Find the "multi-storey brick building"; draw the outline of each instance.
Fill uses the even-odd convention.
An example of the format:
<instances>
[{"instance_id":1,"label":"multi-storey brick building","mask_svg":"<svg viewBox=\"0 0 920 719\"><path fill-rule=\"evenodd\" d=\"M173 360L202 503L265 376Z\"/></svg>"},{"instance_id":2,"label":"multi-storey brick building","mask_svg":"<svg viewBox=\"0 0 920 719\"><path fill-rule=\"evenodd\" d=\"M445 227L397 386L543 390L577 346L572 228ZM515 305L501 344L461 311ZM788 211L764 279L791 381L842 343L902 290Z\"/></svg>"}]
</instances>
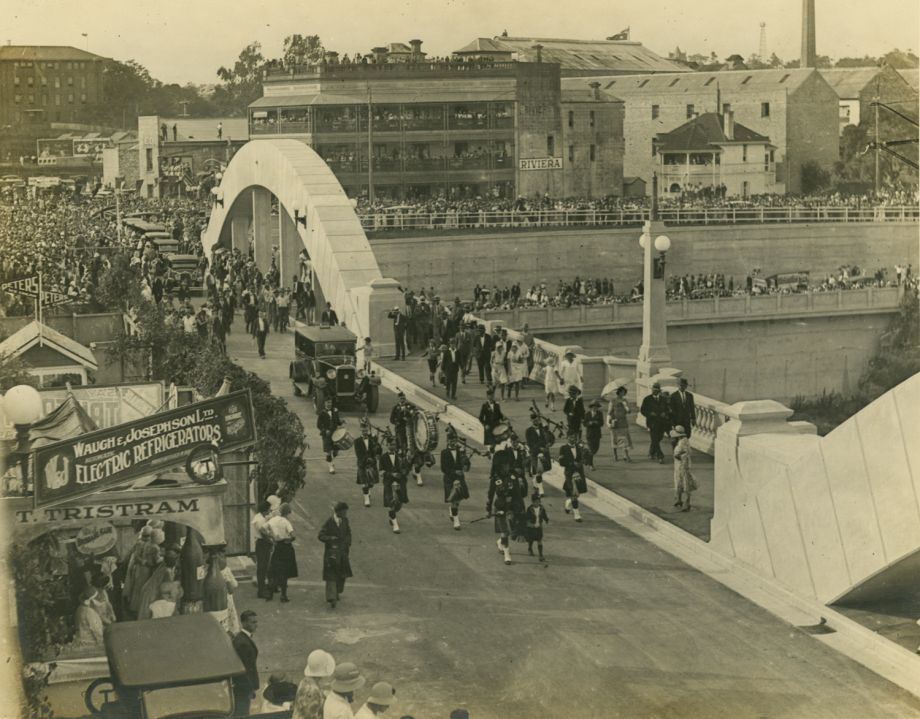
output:
<instances>
[{"instance_id":1,"label":"multi-storey brick building","mask_svg":"<svg viewBox=\"0 0 920 719\"><path fill-rule=\"evenodd\" d=\"M889 66L873 67L822 69L818 70L838 96L839 110L839 131L842 135L845 126L859 124L874 117L874 109L872 103L876 100L896 107L901 110L910 110L916 115L917 93L900 73Z\"/></svg>"},{"instance_id":2,"label":"multi-storey brick building","mask_svg":"<svg viewBox=\"0 0 920 719\"><path fill-rule=\"evenodd\" d=\"M649 181L657 162L654 152L654 140L658 134L671 131L695 116L707 112L733 112L737 122L770 139L775 148L776 191L794 193L801 191L802 166L812 161L828 171L839 156L838 123L839 112L837 95L816 69L751 70L575 78L565 78L562 86L567 89L582 88L600 80L602 89L624 100L626 113L624 125L625 145L624 174Z\"/></svg>"},{"instance_id":3,"label":"multi-storey brick building","mask_svg":"<svg viewBox=\"0 0 920 719\"><path fill-rule=\"evenodd\" d=\"M86 106L101 102L103 97L103 57L69 46L7 46L0 46L0 127L15 127L32 123L71 122L78 119L81 110Z\"/></svg>"},{"instance_id":4,"label":"multi-storey brick building","mask_svg":"<svg viewBox=\"0 0 920 719\"><path fill-rule=\"evenodd\" d=\"M511 197L547 193L557 197L619 195L622 191L623 135L623 104L596 85L562 91L559 64L541 62L496 62L492 60L444 62L426 60L413 40L414 56L389 63L384 47L375 49L375 62L268 69L261 98L250 106L250 139L292 137L311 145L326 161L350 195L392 199L431 197Z\"/></svg>"}]
</instances>

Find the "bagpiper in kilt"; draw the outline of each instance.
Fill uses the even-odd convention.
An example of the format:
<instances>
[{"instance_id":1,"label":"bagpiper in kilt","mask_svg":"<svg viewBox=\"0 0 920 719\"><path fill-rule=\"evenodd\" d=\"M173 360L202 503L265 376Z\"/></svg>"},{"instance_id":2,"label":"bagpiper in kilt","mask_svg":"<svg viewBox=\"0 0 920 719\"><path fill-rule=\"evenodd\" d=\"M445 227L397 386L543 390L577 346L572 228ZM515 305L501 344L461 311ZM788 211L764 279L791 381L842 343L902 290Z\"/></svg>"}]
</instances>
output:
<instances>
[{"instance_id":1,"label":"bagpiper in kilt","mask_svg":"<svg viewBox=\"0 0 920 719\"><path fill-rule=\"evenodd\" d=\"M407 476L409 469L409 463L404 454L399 451L397 439L391 437L388 442L388 451L380 456L379 463L379 471L382 478L383 485L384 505L388 510L389 523L394 533L399 534L400 529L397 519L397 515L403 505L409 502L407 491Z\"/></svg>"},{"instance_id":2,"label":"bagpiper in kilt","mask_svg":"<svg viewBox=\"0 0 920 719\"><path fill-rule=\"evenodd\" d=\"M320 432L322 438L323 446L330 474L335 474L334 458L338 455L338 450L332 440L333 433L344 424L339 415L338 410L334 408L332 398L327 396L324 403L324 408L317 417L317 428Z\"/></svg>"},{"instance_id":3,"label":"bagpiper in kilt","mask_svg":"<svg viewBox=\"0 0 920 719\"><path fill-rule=\"evenodd\" d=\"M551 446L555 441L555 437L548 427L543 423L539 414L531 413L531 426L526 429L525 436L530 455L530 471L534 481L534 487L539 496L544 496L543 473L551 470Z\"/></svg>"},{"instance_id":4,"label":"bagpiper in kilt","mask_svg":"<svg viewBox=\"0 0 920 719\"><path fill-rule=\"evenodd\" d=\"M362 487L364 506L367 507L371 506L370 497L370 489L379 482L378 458L382 450L376 438L371 435L369 422L365 419L361 419L361 436L354 441L354 449L356 457L357 472L356 483Z\"/></svg>"},{"instance_id":5,"label":"bagpiper in kilt","mask_svg":"<svg viewBox=\"0 0 920 719\"><path fill-rule=\"evenodd\" d=\"M584 450L578 442L576 435L570 433L565 444L561 446L558 461L563 468L565 477L563 488L566 495L565 508L566 513L573 513L574 520L581 523L582 519L579 510L579 495L587 492L584 463Z\"/></svg>"},{"instance_id":6,"label":"bagpiper in kilt","mask_svg":"<svg viewBox=\"0 0 920 719\"><path fill-rule=\"evenodd\" d=\"M488 516L494 517L495 532L500 535L497 544L499 551L503 553L505 565L511 565L510 540L519 514L523 509L523 497L520 492L521 483L515 475L514 465L509 456L511 447L507 444L495 453L492 463L486 510Z\"/></svg>"},{"instance_id":7,"label":"bagpiper in kilt","mask_svg":"<svg viewBox=\"0 0 920 719\"><path fill-rule=\"evenodd\" d=\"M455 530L460 530L459 509L460 502L470 496L465 474L470 468L470 459L460 446L456 431L451 427L447 428L447 447L441 451L440 460L444 490L444 501L450 504L449 514Z\"/></svg>"}]
</instances>

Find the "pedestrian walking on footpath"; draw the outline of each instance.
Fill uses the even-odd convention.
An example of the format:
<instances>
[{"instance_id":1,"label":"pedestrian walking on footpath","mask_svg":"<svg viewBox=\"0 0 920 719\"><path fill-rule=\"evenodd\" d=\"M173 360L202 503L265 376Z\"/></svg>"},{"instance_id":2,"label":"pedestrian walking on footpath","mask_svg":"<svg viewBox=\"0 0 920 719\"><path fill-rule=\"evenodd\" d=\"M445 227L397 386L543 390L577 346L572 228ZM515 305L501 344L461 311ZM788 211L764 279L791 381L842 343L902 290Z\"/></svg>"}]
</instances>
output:
<instances>
[{"instance_id":1,"label":"pedestrian walking on footpath","mask_svg":"<svg viewBox=\"0 0 920 719\"><path fill-rule=\"evenodd\" d=\"M405 457L400 451L396 439L391 437L388 441L388 451L380 457L379 468L383 484L384 505L388 510L389 523L394 533L399 534L401 530L398 523L397 516L403 504L408 503L407 484L407 476L409 464Z\"/></svg>"},{"instance_id":2,"label":"pedestrian walking on footpath","mask_svg":"<svg viewBox=\"0 0 920 719\"><path fill-rule=\"evenodd\" d=\"M675 507L680 508L684 513L691 510L691 494L698 487L691 471L691 451L688 437L684 427L676 426L672 433L674 468Z\"/></svg>"},{"instance_id":3,"label":"pedestrian walking on footpath","mask_svg":"<svg viewBox=\"0 0 920 719\"><path fill-rule=\"evenodd\" d=\"M664 457L660 444L669 424L670 411L667 401L661 396L661 383L655 382L652 386L652 393L644 398L640 407L640 413L645 417L650 436L649 455L650 459L663 463Z\"/></svg>"},{"instance_id":4,"label":"pedestrian walking on footpath","mask_svg":"<svg viewBox=\"0 0 920 719\"><path fill-rule=\"evenodd\" d=\"M574 435L580 439L582 427L585 415L585 409L580 388L574 384L568 387L568 397L565 402L563 410L566 418L567 432Z\"/></svg>"},{"instance_id":5,"label":"pedestrian walking on footpath","mask_svg":"<svg viewBox=\"0 0 920 719\"><path fill-rule=\"evenodd\" d=\"M318 540L324 544L324 551L322 577L325 584L325 599L331 609L335 608L344 590L346 579L353 576L349 557L352 538L349 521L347 515L349 506L344 502L338 502L334 505L332 516L324 523L318 535Z\"/></svg>"},{"instance_id":6,"label":"pedestrian walking on footpath","mask_svg":"<svg viewBox=\"0 0 920 719\"><path fill-rule=\"evenodd\" d=\"M354 719L354 715L351 710L351 705L354 701L354 693L364 685L366 680L360 673L355 665L351 662L336 665L331 691L324 702L323 719Z\"/></svg>"},{"instance_id":7,"label":"pedestrian walking on footpath","mask_svg":"<svg viewBox=\"0 0 920 719\"><path fill-rule=\"evenodd\" d=\"M222 122L218 122L217 125L217 140L222 140L223 128Z\"/></svg>"},{"instance_id":8,"label":"pedestrian walking on footpath","mask_svg":"<svg viewBox=\"0 0 920 719\"><path fill-rule=\"evenodd\" d=\"M543 526L549 523L549 519L545 509L542 505L540 493L535 491L531 496L531 503L526 512L526 521L525 536L528 546L528 552L530 556L534 556L533 549L533 544L537 543L539 562L545 562L543 543L544 532Z\"/></svg>"},{"instance_id":9,"label":"pedestrian walking on footpath","mask_svg":"<svg viewBox=\"0 0 920 719\"><path fill-rule=\"evenodd\" d=\"M333 433L344 425L344 421L340 418L338 411L333 405L332 397L327 397L324 401L324 407L317 417L317 421L316 425L321 435L325 457L328 467L329 474L335 474L335 469L334 460L338 453L338 450L333 442Z\"/></svg>"},{"instance_id":10,"label":"pedestrian walking on footpath","mask_svg":"<svg viewBox=\"0 0 920 719\"><path fill-rule=\"evenodd\" d=\"M361 429L361 436L355 440L354 449L356 458L357 474L356 481L362 489L364 507L371 507L370 494L371 488L379 482L378 458L382 450L376 438L371 435L369 420L362 418L360 423Z\"/></svg>"},{"instance_id":11,"label":"pedestrian walking on footpath","mask_svg":"<svg viewBox=\"0 0 920 719\"><path fill-rule=\"evenodd\" d=\"M626 398L627 388L622 386L617 388L615 397L608 408L608 425L611 430L611 441L615 462L620 460L619 452L623 452L625 462L631 462L629 451L632 447L628 417L630 410Z\"/></svg>"},{"instance_id":12,"label":"pedestrian walking on footpath","mask_svg":"<svg viewBox=\"0 0 920 719\"><path fill-rule=\"evenodd\" d=\"M257 343L258 353L260 358L265 359L265 344L267 336L269 332L269 324L264 310L260 310L254 325L254 333Z\"/></svg>"},{"instance_id":13,"label":"pedestrian walking on footpath","mask_svg":"<svg viewBox=\"0 0 920 719\"><path fill-rule=\"evenodd\" d=\"M585 434L590 456L585 458L590 469L594 472L594 458L598 453L600 448L602 428L605 423L600 401L595 399L590 404L590 408L584 417Z\"/></svg>"},{"instance_id":14,"label":"pedestrian walking on footpath","mask_svg":"<svg viewBox=\"0 0 920 719\"><path fill-rule=\"evenodd\" d=\"M326 680L333 675L336 664L332 655L318 648L309 654L304 672L304 677L298 686L292 707L291 719L323 719L323 707L327 693L325 688Z\"/></svg>"},{"instance_id":15,"label":"pedestrian walking on footpath","mask_svg":"<svg viewBox=\"0 0 920 719\"><path fill-rule=\"evenodd\" d=\"M395 689L387 682L383 681L377 683L372 687L370 696L367 698L366 702L355 715L355 719L372 719L385 713L394 701Z\"/></svg>"},{"instance_id":16,"label":"pedestrian walking on footpath","mask_svg":"<svg viewBox=\"0 0 920 719\"><path fill-rule=\"evenodd\" d=\"M259 676L257 666L258 648L253 639L253 635L257 628L258 622L256 613L251 610L246 610L240 616L241 630L232 639L233 646L245 669L245 673L233 678L234 710L234 717L249 717L251 702L255 697L260 685Z\"/></svg>"},{"instance_id":17,"label":"pedestrian walking on footpath","mask_svg":"<svg viewBox=\"0 0 920 719\"><path fill-rule=\"evenodd\" d=\"M269 571L271 586L270 595L266 598L271 599L275 591L280 591L280 601L284 603L290 602L287 595L288 579L298 577L296 558L293 543L295 539L294 529L288 517L292 512L290 504L284 502L279 509L279 513L268 521L268 527L271 533L273 541L273 548Z\"/></svg>"},{"instance_id":18,"label":"pedestrian walking on footpath","mask_svg":"<svg viewBox=\"0 0 920 719\"><path fill-rule=\"evenodd\" d=\"M256 538L255 547L255 554L257 585L257 597L262 598L271 598L267 583L268 573L273 544L271 532L268 526L268 521L272 513L271 506L267 500L262 500L259 504L251 523L253 532Z\"/></svg>"}]
</instances>

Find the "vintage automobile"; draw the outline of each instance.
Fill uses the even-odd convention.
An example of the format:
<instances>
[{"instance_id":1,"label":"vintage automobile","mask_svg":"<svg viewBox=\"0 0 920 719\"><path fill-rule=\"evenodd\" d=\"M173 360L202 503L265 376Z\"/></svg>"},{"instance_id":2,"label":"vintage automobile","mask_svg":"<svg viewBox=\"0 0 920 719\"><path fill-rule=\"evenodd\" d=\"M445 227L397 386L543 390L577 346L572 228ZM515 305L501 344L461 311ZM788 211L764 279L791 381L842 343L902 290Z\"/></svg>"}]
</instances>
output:
<instances>
[{"instance_id":1,"label":"vintage automobile","mask_svg":"<svg viewBox=\"0 0 920 719\"><path fill-rule=\"evenodd\" d=\"M364 407L368 413L376 412L379 402L379 391L380 379L374 374L368 375L356 365L356 336L346 328L338 326L311 326L295 321L294 342L295 358L290 364L289 375L293 383L295 396L312 396L317 413L323 408L325 399L330 396L337 407L342 398Z\"/></svg>"},{"instance_id":2,"label":"vintage automobile","mask_svg":"<svg viewBox=\"0 0 920 719\"><path fill-rule=\"evenodd\" d=\"M210 614L191 614L161 619L113 623L106 628L103 638L111 676L91 682L84 695L86 705L92 717L100 719L162 719L200 717L230 717L234 715L233 677L244 673L245 669L232 645L230 637Z\"/></svg>"}]
</instances>

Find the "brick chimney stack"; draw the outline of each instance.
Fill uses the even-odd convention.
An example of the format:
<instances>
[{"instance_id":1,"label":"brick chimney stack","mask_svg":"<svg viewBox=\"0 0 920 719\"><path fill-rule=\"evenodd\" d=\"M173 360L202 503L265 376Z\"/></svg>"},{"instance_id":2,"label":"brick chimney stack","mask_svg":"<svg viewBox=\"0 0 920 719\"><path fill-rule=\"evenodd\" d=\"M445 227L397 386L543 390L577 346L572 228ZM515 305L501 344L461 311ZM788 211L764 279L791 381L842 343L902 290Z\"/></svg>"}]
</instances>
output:
<instances>
[{"instance_id":1,"label":"brick chimney stack","mask_svg":"<svg viewBox=\"0 0 920 719\"><path fill-rule=\"evenodd\" d=\"M723 124L724 122L723 131L726 139L732 141L734 140L734 112L730 110L723 114Z\"/></svg>"},{"instance_id":2,"label":"brick chimney stack","mask_svg":"<svg viewBox=\"0 0 920 719\"><path fill-rule=\"evenodd\" d=\"M531 47L536 51L536 62L541 64L542 60L542 51L543 47L541 44L537 44Z\"/></svg>"},{"instance_id":3,"label":"brick chimney stack","mask_svg":"<svg viewBox=\"0 0 920 719\"><path fill-rule=\"evenodd\" d=\"M599 90L601 83L597 81L593 81L588 84L591 89L592 93L592 98L595 100L600 100L600 90Z\"/></svg>"},{"instance_id":4,"label":"brick chimney stack","mask_svg":"<svg viewBox=\"0 0 920 719\"><path fill-rule=\"evenodd\" d=\"M815 26L816 22L815 13L815 0L803 0L802 23L801 51L800 64L800 68L816 68L817 58L815 32Z\"/></svg>"}]
</instances>

